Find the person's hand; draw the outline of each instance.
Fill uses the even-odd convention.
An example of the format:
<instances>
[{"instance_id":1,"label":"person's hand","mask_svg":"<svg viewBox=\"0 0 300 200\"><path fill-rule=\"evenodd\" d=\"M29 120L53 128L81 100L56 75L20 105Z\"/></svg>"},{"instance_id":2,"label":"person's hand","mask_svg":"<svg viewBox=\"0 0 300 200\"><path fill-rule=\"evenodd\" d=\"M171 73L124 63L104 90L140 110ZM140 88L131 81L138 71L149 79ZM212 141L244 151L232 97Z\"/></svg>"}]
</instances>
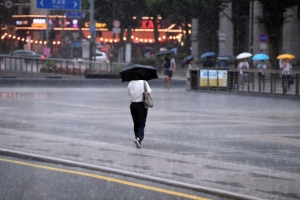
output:
<instances>
[{"instance_id":1,"label":"person's hand","mask_svg":"<svg viewBox=\"0 0 300 200\"><path fill-rule=\"evenodd\" d=\"M151 92L148 92L149 95L151 95Z\"/></svg>"}]
</instances>

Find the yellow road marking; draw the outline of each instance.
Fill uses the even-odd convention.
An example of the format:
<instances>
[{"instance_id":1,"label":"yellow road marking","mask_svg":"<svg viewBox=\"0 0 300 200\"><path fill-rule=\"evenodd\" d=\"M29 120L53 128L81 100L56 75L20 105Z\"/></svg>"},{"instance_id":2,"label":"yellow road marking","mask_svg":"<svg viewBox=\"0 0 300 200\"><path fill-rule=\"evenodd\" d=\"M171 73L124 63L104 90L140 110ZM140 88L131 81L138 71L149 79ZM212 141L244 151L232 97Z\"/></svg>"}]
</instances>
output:
<instances>
[{"instance_id":1,"label":"yellow road marking","mask_svg":"<svg viewBox=\"0 0 300 200\"><path fill-rule=\"evenodd\" d=\"M80 175L94 178L108 181L117 183L136 187L154 191L168 194L182 197L191 199L202 200L209 200L209 199L196 196L190 195L183 193L163 189L149 186L132 182L122 180L108 177L99 175L82 172L70 170L67 170L59 168L50 167L42 165L33 164L19 161L6 159L0 158L0 161L12 163L22 165L38 168L43 169L61 172L72 174Z\"/></svg>"}]
</instances>

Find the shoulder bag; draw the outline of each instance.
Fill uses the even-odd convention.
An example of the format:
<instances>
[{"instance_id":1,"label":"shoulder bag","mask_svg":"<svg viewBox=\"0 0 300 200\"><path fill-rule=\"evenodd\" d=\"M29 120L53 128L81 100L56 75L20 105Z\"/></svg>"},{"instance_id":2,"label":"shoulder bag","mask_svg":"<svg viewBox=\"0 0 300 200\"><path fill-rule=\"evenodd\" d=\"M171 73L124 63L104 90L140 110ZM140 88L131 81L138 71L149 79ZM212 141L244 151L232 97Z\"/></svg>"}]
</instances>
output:
<instances>
[{"instance_id":1,"label":"shoulder bag","mask_svg":"<svg viewBox=\"0 0 300 200\"><path fill-rule=\"evenodd\" d=\"M153 107L153 101L150 95L148 94L146 85L146 81L144 81L144 85L143 100L144 106L147 110L149 107Z\"/></svg>"}]
</instances>

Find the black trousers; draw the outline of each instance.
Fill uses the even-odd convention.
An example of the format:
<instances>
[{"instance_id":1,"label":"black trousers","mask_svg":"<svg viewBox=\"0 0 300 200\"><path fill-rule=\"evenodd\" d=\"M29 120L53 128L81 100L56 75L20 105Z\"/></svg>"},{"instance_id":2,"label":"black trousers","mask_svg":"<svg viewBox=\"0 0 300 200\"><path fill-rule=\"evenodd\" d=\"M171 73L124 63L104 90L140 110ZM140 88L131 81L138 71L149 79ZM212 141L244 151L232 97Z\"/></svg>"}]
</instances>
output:
<instances>
[{"instance_id":1,"label":"black trousers","mask_svg":"<svg viewBox=\"0 0 300 200\"><path fill-rule=\"evenodd\" d=\"M285 88L287 84L288 88L290 88L291 82L291 77L292 76L288 75L283 74L282 77L282 87Z\"/></svg>"},{"instance_id":2,"label":"black trousers","mask_svg":"<svg viewBox=\"0 0 300 200\"><path fill-rule=\"evenodd\" d=\"M135 138L139 138L141 142L144 138L144 130L145 128L147 115L148 109L144 108L143 102L132 102L130 106L131 113L134 125L134 128Z\"/></svg>"}]
</instances>

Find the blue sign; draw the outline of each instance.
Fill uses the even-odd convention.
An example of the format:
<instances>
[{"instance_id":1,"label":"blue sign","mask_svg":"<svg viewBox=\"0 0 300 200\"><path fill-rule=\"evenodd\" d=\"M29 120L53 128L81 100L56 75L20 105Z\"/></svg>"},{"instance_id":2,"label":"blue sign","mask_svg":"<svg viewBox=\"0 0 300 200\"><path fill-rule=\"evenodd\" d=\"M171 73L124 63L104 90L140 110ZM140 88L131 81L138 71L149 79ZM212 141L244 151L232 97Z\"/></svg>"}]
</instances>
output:
<instances>
[{"instance_id":1,"label":"blue sign","mask_svg":"<svg viewBox=\"0 0 300 200\"><path fill-rule=\"evenodd\" d=\"M66 12L65 14L66 18L84 18L85 14L86 13L80 12Z\"/></svg>"},{"instance_id":2,"label":"blue sign","mask_svg":"<svg viewBox=\"0 0 300 200\"><path fill-rule=\"evenodd\" d=\"M267 41L268 37L267 34L263 33L262 32L259 36L259 41L263 43Z\"/></svg>"},{"instance_id":3,"label":"blue sign","mask_svg":"<svg viewBox=\"0 0 300 200\"><path fill-rule=\"evenodd\" d=\"M36 7L40 9L46 9L63 10L81 10L81 0L37 0L36 3Z\"/></svg>"},{"instance_id":4,"label":"blue sign","mask_svg":"<svg viewBox=\"0 0 300 200\"><path fill-rule=\"evenodd\" d=\"M95 33L96 31L96 29L95 25L91 25L90 30L90 32Z\"/></svg>"}]
</instances>

